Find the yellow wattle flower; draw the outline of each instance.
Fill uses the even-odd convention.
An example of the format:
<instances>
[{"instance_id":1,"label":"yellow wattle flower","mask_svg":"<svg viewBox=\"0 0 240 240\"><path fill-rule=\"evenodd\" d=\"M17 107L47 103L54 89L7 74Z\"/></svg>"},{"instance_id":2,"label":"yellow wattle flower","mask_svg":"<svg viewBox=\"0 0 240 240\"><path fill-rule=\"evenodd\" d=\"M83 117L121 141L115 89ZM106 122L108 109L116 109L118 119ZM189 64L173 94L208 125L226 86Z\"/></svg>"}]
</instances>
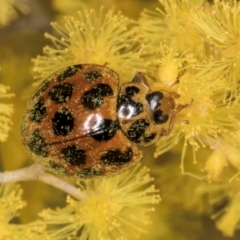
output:
<instances>
[{"instance_id":1,"label":"yellow wattle flower","mask_svg":"<svg viewBox=\"0 0 240 240\"><path fill-rule=\"evenodd\" d=\"M154 205L159 203L160 199L159 194L152 183L153 179L148 174L149 170L145 167L138 165L130 170L112 177L98 178L90 180L79 181L79 187L86 194L86 198L82 201L76 201L75 199L68 197L67 200L68 205L64 208L56 210L44 210L41 214L41 216L49 227L60 224L62 228L56 229L55 236L67 236L72 235L77 237L80 231L79 239L84 240L93 240L98 239L105 240L128 239L137 239L142 233L146 233L146 226L150 223L149 212L154 211Z\"/></svg>"},{"instance_id":2,"label":"yellow wattle flower","mask_svg":"<svg viewBox=\"0 0 240 240\"><path fill-rule=\"evenodd\" d=\"M79 11L77 17L73 17L69 16L64 18L65 22L63 25L56 23L52 23L53 28L57 31L60 37L56 37L53 35L46 33L45 37L51 40L54 46L46 46L43 51L45 55L33 59L34 65L35 65L34 70L36 74L35 78L41 81L57 71L71 65L84 63L106 65L118 73L121 81L131 80L137 71L142 70L143 64L142 60L139 57L139 48L136 42L138 39L138 34L137 24L132 20L126 17L119 12L115 12L113 8L107 11L102 6L99 11L82 9L84 10Z\"/></svg>"}]
</instances>

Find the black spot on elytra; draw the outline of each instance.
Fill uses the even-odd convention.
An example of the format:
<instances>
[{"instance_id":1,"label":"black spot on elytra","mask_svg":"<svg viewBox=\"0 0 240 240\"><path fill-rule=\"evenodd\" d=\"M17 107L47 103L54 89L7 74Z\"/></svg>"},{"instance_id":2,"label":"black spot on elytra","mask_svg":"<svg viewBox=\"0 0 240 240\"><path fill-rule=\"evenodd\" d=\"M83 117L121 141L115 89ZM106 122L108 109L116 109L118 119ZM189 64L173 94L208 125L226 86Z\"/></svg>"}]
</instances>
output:
<instances>
[{"instance_id":1,"label":"black spot on elytra","mask_svg":"<svg viewBox=\"0 0 240 240\"><path fill-rule=\"evenodd\" d=\"M85 74L83 78L85 79L83 80L90 81L88 82L93 81L94 81L99 78L103 77L101 73L102 72L96 71L91 71L89 72L88 72Z\"/></svg>"},{"instance_id":2,"label":"black spot on elytra","mask_svg":"<svg viewBox=\"0 0 240 240\"><path fill-rule=\"evenodd\" d=\"M116 132L119 128L119 124L117 120L113 121L115 120L106 119L102 119L101 121L97 126L93 126L93 131L89 133L89 137L90 136L97 141L101 142L110 140L114 136Z\"/></svg>"},{"instance_id":3,"label":"black spot on elytra","mask_svg":"<svg viewBox=\"0 0 240 240\"><path fill-rule=\"evenodd\" d=\"M85 169L81 169L77 174L78 177L81 178L88 178L102 175L102 172L94 168L83 168Z\"/></svg>"},{"instance_id":4,"label":"black spot on elytra","mask_svg":"<svg viewBox=\"0 0 240 240\"><path fill-rule=\"evenodd\" d=\"M63 158L65 160L70 163L70 164L75 166L84 165L86 162L86 155L85 151L77 146L73 145L71 145L62 149L60 154Z\"/></svg>"},{"instance_id":5,"label":"black spot on elytra","mask_svg":"<svg viewBox=\"0 0 240 240\"><path fill-rule=\"evenodd\" d=\"M138 88L135 86L130 86L126 87L126 94L130 96L132 96L136 94L140 91L139 88Z\"/></svg>"},{"instance_id":6,"label":"black spot on elytra","mask_svg":"<svg viewBox=\"0 0 240 240\"><path fill-rule=\"evenodd\" d=\"M152 111L153 111L158 108L159 104L160 104L159 101L159 100L163 98L163 93L158 91L154 92L153 92L147 95L146 94L146 99Z\"/></svg>"},{"instance_id":7,"label":"black spot on elytra","mask_svg":"<svg viewBox=\"0 0 240 240\"><path fill-rule=\"evenodd\" d=\"M57 76L57 80L60 81L62 81L78 72L78 70L82 68L82 66L80 65L72 65L74 66L70 66L65 69Z\"/></svg>"},{"instance_id":8,"label":"black spot on elytra","mask_svg":"<svg viewBox=\"0 0 240 240\"><path fill-rule=\"evenodd\" d=\"M126 151L122 152L118 149L112 149L103 154L102 155L100 160L106 165L121 165L129 162L130 161L131 161L133 154L133 152L131 148L128 148Z\"/></svg>"},{"instance_id":9,"label":"black spot on elytra","mask_svg":"<svg viewBox=\"0 0 240 240\"><path fill-rule=\"evenodd\" d=\"M50 95L51 100L57 103L64 103L68 102L72 95L72 94L74 87L72 84L68 83L60 83L52 88L49 92L49 97Z\"/></svg>"},{"instance_id":10,"label":"black spot on elytra","mask_svg":"<svg viewBox=\"0 0 240 240\"><path fill-rule=\"evenodd\" d=\"M44 140L44 139L39 130L35 130L29 137L29 139L28 146L30 150L34 153L39 156L46 157L48 156L49 152L47 143Z\"/></svg>"},{"instance_id":11,"label":"black spot on elytra","mask_svg":"<svg viewBox=\"0 0 240 240\"><path fill-rule=\"evenodd\" d=\"M121 116L123 115L124 116L128 118L134 117L135 116L141 113L144 109L143 110L143 105L141 103L137 103L131 99L132 98L126 95L119 95L117 102L118 115Z\"/></svg>"},{"instance_id":12,"label":"black spot on elytra","mask_svg":"<svg viewBox=\"0 0 240 240\"><path fill-rule=\"evenodd\" d=\"M89 90L84 93L82 98L81 99L81 103L87 108L91 109L95 109L101 106L104 102L104 97L107 96L111 96L113 95L113 91L111 87L107 84L103 83L101 83Z\"/></svg>"},{"instance_id":13,"label":"black spot on elytra","mask_svg":"<svg viewBox=\"0 0 240 240\"><path fill-rule=\"evenodd\" d=\"M46 109L45 104L43 99L39 99L34 105L32 109L30 110L29 117L31 121L38 123L40 123L42 120L46 115Z\"/></svg>"},{"instance_id":14,"label":"black spot on elytra","mask_svg":"<svg viewBox=\"0 0 240 240\"><path fill-rule=\"evenodd\" d=\"M142 142L147 143L151 141L155 138L156 134L157 133L153 133L146 135L145 136L145 131L149 126L150 125L147 119L138 119L140 120L136 120L131 126L127 132L127 137L132 141L136 143L140 143Z\"/></svg>"},{"instance_id":15,"label":"black spot on elytra","mask_svg":"<svg viewBox=\"0 0 240 240\"><path fill-rule=\"evenodd\" d=\"M38 96L42 93L45 91L43 90L46 90L50 83L50 81L48 77L47 79L42 82L36 89L32 97L34 98Z\"/></svg>"},{"instance_id":16,"label":"black spot on elytra","mask_svg":"<svg viewBox=\"0 0 240 240\"><path fill-rule=\"evenodd\" d=\"M156 124L162 124L168 121L169 117L168 115L163 115L163 112L160 110L156 110L158 111L154 111L153 114L153 119Z\"/></svg>"},{"instance_id":17,"label":"black spot on elytra","mask_svg":"<svg viewBox=\"0 0 240 240\"><path fill-rule=\"evenodd\" d=\"M55 113L55 114L52 119L53 129L53 133L56 135L60 135L64 136L70 133L73 129L74 125L74 120L75 122L73 115L66 109L62 109Z\"/></svg>"}]
</instances>

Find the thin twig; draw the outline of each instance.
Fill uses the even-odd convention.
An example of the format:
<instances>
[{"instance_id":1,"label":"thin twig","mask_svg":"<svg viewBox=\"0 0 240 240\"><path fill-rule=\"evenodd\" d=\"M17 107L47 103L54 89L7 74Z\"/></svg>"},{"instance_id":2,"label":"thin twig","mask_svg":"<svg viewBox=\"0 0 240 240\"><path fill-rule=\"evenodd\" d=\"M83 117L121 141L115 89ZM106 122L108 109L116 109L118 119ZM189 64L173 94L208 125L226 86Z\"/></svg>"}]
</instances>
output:
<instances>
[{"instance_id":1,"label":"thin twig","mask_svg":"<svg viewBox=\"0 0 240 240\"><path fill-rule=\"evenodd\" d=\"M53 186L64 191L65 192L79 200L84 200L86 196L86 195L73 185L49 173L45 172L44 172L37 180L41 181L45 183Z\"/></svg>"},{"instance_id":2,"label":"thin twig","mask_svg":"<svg viewBox=\"0 0 240 240\"><path fill-rule=\"evenodd\" d=\"M78 188L71 184L49 173L47 173L42 165L36 163L28 167L12 171L0 172L0 183L13 182L21 181L36 180L40 181L53 186L57 188L62 190L67 193L79 200L84 200L86 196L83 192L81 192Z\"/></svg>"}]
</instances>

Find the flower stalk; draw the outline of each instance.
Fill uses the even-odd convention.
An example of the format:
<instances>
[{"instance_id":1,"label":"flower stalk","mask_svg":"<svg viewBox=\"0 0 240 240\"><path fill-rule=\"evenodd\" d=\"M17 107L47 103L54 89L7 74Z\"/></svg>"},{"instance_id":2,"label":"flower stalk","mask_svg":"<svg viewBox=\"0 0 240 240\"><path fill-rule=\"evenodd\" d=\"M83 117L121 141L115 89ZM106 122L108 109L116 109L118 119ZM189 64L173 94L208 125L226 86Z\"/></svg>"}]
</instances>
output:
<instances>
[{"instance_id":1,"label":"flower stalk","mask_svg":"<svg viewBox=\"0 0 240 240\"><path fill-rule=\"evenodd\" d=\"M8 171L0 173L0 183L15 182L24 181L35 180L40 181L53 186L67 193L75 198L79 200L84 200L85 198L85 194L78 189L78 188L71 184L49 173L47 173L42 165L36 163L28 167L13 171Z\"/></svg>"}]
</instances>

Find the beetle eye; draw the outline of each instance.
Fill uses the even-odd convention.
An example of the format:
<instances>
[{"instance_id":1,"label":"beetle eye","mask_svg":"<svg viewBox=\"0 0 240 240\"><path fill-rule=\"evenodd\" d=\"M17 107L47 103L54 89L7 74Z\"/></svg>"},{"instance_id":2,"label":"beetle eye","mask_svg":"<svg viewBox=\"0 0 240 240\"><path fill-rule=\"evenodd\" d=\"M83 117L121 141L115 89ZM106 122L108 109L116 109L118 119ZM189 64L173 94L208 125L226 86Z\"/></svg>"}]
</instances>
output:
<instances>
[{"instance_id":1,"label":"beetle eye","mask_svg":"<svg viewBox=\"0 0 240 240\"><path fill-rule=\"evenodd\" d=\"M163 93L158 91L154 92L153 92L147 95L146 98L147 101L152 111L154 111L159 105L159 100L163 98Z\"/></svg>"},{"instance_id":2,"label":"beetle eye","mask_svg":"<svg viewBox=\"0 0 240 240\"><path fill-rule=\"evenodd\" d=\"M162 111L160 110L158 110L154 112L153 115L153 119L156 124L162 124L168 121L169 117L168 115L163 115Z\"/></svg>"}]
</instances>

